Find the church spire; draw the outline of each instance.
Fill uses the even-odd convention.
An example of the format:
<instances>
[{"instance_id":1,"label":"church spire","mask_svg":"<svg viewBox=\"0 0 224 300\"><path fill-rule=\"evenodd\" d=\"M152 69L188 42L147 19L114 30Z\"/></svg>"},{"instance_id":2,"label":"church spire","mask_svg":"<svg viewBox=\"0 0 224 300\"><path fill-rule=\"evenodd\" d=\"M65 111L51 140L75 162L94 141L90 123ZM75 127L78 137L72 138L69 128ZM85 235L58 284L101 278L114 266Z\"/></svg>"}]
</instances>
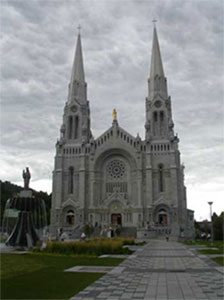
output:
<instances>
[{"instance_id":1,"label":"church spire","mask_svg":"<svg viewBox=\"0 0 224 300\"><path fill-rule=\"evenodd\" d=\"M72 82L76 81L84 84L85 82L84 68L83 61L82 49L81 40L81 35L79 32L78 35L76 49L73 66L72 70L71 81Z\"/></svg>"},{"instance_id":2,"label":"church spire","mask_svg":"<svg viewBox=\"0 0 224 300\"><path fill-rule=\"evenodd\" d=\"M151 63L150 78L154 78L156 75L160 76L164 76L164 74L162 62L160 51L160 50L157 33L156 28L157 27L154 27L153 40L152 52Z\"/></svg>"},{"instance_id":3,"label":"church spire","mask_svg":"<svg viewBox=\"0 0 224 300\"><path fill-rule=\"evenodd\" d=\"M69 103L73 100L75 100L79 102L79 103L83 103L87 101L86 96L86 86L84 68L83 60L82 47L81 40L81 36L80 32L78 34L76 48L74 60L72 69L71 80L69 86ZM80 30L80 26L77 28Z\"/></svg>"},{"instance_id":4,"label":"church spire","mask_svg":"<svg viewBox=\"0 0 224 300\"><path fill-rule=\"evenodd\" d=\"M152 52L151 61L151 65L149 83L149 99L152 100L155 96L156 94L160 94L163 98L167 98L168 94L167 95L167 90L166 79L164 73L161 55L160 50L157 33L156 27L154 25L153 39Z\"/></svg>"}]
</instances>

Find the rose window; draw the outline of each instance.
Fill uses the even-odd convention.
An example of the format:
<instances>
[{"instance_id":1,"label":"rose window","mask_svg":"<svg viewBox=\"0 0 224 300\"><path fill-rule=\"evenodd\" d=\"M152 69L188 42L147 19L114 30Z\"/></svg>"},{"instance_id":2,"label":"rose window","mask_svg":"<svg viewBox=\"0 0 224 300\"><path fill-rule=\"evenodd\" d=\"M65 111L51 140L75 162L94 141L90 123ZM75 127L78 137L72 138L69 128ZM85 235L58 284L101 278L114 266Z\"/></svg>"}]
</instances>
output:
<instances>
[{"instance_id":1,"label":"rose window","mask_svg":"<svg viewBox=\"0 0 224 300\"><path fill-rule=\"evenodd\" d=\"M125 173L125 164L120 160L114 160L110 162L107 167L107 173L111 178L115 179L119 179L123 178L123 177Z\"/></svg>"}]
</instances>

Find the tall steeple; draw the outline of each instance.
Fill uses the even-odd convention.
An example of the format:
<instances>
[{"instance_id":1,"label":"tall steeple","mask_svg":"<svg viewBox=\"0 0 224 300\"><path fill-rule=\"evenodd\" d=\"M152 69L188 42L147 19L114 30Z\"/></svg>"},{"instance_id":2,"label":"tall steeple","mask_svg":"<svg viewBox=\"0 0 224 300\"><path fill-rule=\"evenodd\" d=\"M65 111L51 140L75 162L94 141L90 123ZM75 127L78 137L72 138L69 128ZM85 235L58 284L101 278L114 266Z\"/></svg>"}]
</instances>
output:
<instances>
[{"instance_id":1,"label":"tall steeple","mask_svg":"<svg viewBox=\"0 0 224 300\"><path fill-rule=\"evenodd\" d=\"M157 34L156 27L154 27L153 40L152 52L151 63L150 78L154 78L156 75L160 76L164 76L164 74L162 62L160 51L160 49Z\"/></svg>"},{"instance_id":2,"label":"tall steeple","mask_svg":"<svg viewBox=\"0 0 224 300\"><path fill-rule=\"evenodd\" d=\"M148 80L148 96L146 99L146 122L145 126L146 132L146 140L154 140L169 139L173 137L173 126L170 97L168 97L167 85L167 81L164 73L162 61L158 39L156 27L154 27L153 36L151 63L150 76Z\"/></svg>"},{"instance_id":3,"label":"tall steeple","mask_svg":"<svg viewBox=\"0 0 224 300\"><path fill-rule=\"evenodd\" d=\"M68 99L67 103L65 105L63 120L63 123L61 129L61 137L64 142L79 144L87 143L91 137L90 122L90 113L89 102L87 99L87 85L85 81L83 58L81 40L81 35L79 31L78 35L75 54L72 69L71 79L69 84Z\"/></svg>"},{"instance_id":4,"label":"tall steeple","mask_svg":"<svg viewBox=\"0 0 224 300\"><path fill-rule=\"evenodd\" d=\"M68 101L70 102L73 100L77 101L80 103L84 103L87 101L86 88L87 85L85 81L85 77L83 59L82 48L81 39L81 35L79 31L78 35L75 54L72 70L71 79L69 86L69 92Z\"/></svg>"},{"instance_id":5,"label":"tall steeple","mask_svg":"<svg viewBox=\"0 0 224 300\"><path fill-rule=\"evenodd\" d=\"M167 90L166 78L165 77L163 67L160 50L157 33L156 27L154 27L153 38L152 52L151 61L151 65L149 83L149 99L152 100L158 92L163 98L167 98L168 95Z\"/></svg>"},{"instance_id":6,"label":"tall steeple","mask_svg":"<svg viewBox=\"0 0 224 300\"><path fill-rule=\"evenodd\" d=\"M81 41L81 37L80 32L78 35L76 49L75 54L72 71L71 78L71 82L77 81L77 82L81 83L85 83L84 67L83 63L82 46Z\"/></svg>"}]
</instances>

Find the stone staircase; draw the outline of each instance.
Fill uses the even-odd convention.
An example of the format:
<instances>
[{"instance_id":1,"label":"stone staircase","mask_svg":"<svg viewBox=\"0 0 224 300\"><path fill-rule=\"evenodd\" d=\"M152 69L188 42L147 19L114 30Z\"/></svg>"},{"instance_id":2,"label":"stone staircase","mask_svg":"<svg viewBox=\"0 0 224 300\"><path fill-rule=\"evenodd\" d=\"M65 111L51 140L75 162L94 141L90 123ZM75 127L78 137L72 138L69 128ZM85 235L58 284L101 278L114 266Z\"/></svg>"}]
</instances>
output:
<instances>
[{"instance_id":1,"label":"stone staircase","mask_svg":"<svg viewBox=\"0 0 224 300\"><path fill-rule=\"evenodd\" d=\"M79 226L81 225L77 225L73 227L63 227L63 232L64 232L68 235L69 239L73 240L76 239L80 239L81 237L81 235L83 231L83 227Z\"/></svg>"},{"instance_id":2,"label":"stone staircase","mask_svg":"<svg viewBox=\"0 0 224 300\"><path fill-rule=\"evenodd\" d=\"M120 237L132 237L136 238L137 236L137 229L134 227L121 227L121 230Z\"/></svg>"}]
</instances>

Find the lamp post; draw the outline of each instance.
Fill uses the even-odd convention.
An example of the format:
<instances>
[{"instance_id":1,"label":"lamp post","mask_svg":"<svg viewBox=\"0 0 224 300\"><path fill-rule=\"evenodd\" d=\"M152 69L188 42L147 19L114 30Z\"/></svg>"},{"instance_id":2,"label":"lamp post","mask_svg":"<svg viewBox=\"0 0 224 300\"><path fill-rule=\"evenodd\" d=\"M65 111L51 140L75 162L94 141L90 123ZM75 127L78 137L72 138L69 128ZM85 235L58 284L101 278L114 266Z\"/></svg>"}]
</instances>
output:
<instances>
[{"instance_id":1,"label":"lamp post","mask_svg":"<svg viewBox=\"0 0 224 300\"><path fill-rule=\"evenodd\" d=\"M212 214L212 206L213 202L208 202L208 203L210 207L210 211L211 225L211 244L213 247L214 243L214 240L213 229Z\"/></svg>"}]
</instances>

